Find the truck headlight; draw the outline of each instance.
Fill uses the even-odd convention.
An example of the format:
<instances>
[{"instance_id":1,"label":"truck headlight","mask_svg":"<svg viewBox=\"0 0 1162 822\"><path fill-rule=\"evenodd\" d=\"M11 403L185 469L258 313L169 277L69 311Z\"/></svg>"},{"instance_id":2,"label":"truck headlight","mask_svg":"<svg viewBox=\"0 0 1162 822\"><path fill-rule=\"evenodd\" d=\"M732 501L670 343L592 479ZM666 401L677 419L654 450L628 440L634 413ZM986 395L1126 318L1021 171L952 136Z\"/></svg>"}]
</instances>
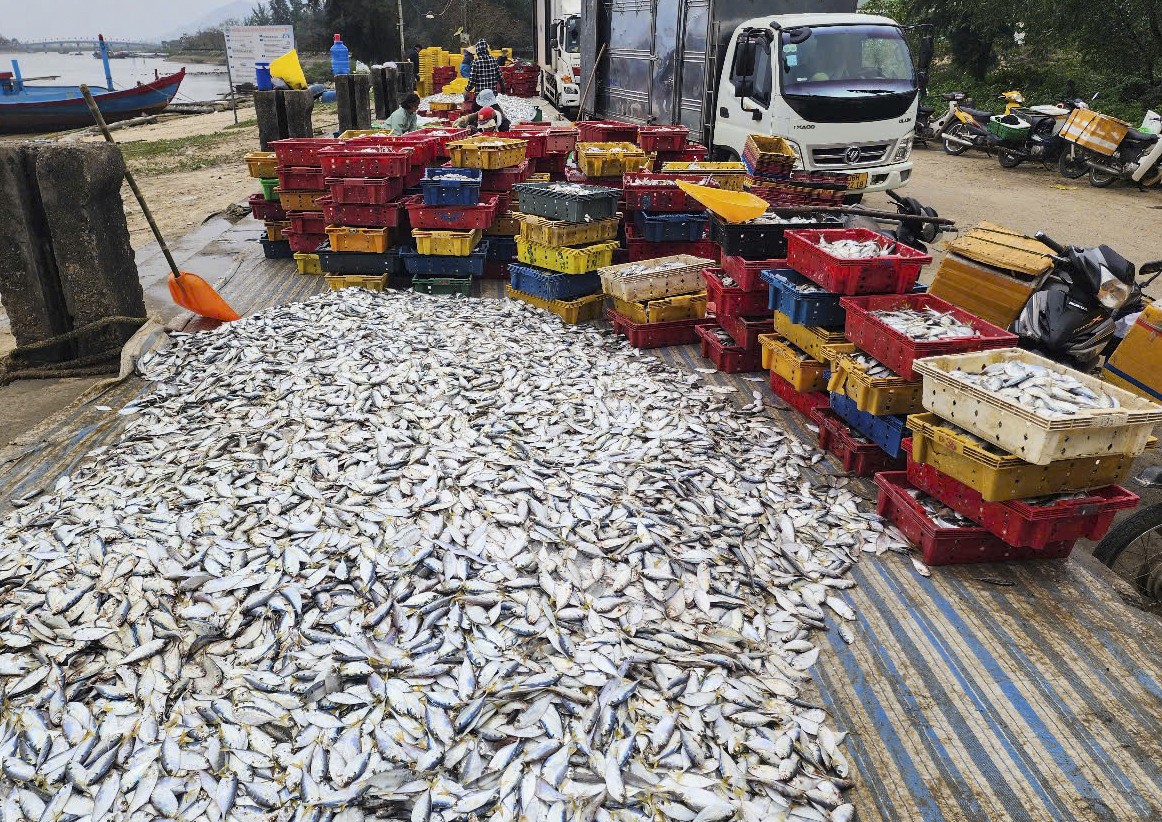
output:
<instances>
[{"instance_id":1,"label":"truck headlight","mask_svg":"<svg viewBox=\"0 0 1162 822\"><path fill-rule=\"evenodd\" d=\"M895 153L893 162L901 162L905 161L909 158L912 146L912 137L907 137L901 141Z\"/></svg>"}]
</instances>

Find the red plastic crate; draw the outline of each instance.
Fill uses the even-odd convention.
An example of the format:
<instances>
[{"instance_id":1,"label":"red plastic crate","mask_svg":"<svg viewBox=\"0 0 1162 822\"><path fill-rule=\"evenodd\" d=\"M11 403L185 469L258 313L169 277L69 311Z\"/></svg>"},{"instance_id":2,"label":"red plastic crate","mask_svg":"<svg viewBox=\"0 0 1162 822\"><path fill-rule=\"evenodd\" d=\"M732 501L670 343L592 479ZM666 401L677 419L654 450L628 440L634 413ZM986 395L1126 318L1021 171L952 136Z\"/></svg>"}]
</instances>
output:
<instances>
[{"instance_id":1,"label":"red plastic crate","mask_svg":"<svg viewBox=\"0 0 1162 822\"><path fill-rule=\"evenodd\" d=\"M317 168L303 167L279 167L276 171L279 182L279 190L284 191L319 191L325 187L325 174Z\"/></svg>"},{"instance_id":2,"label":"red plastic crate","mask_svg":"<svg viewBox=\"0 0 1162 822\"><path fill-rule=\"evenodd\" d=\"M440 87L452 82L457 75L457 69L452 66L435 66L432 70L432 81L433 85Z\"/></svg>"},{"instance_id":3,"label":"red plastic crate","mask_svg":"<svg viewBox=\"0 0 1162 822\"><path fill-rule=\"evenodd\" d=\"M666 162L703 162L708 159L709 151L707 147L699 143L687 142L683 149L672 151L659 151L656 160L658 170Z\"/></svg>"},{"instance_id":4,"label":"red plastic crate","mask_svg":"<svg viewBox=\"0 0 1162 822\"><path fill-rule=\"evenodd\" d=\"M828 394L824 392L798 392L791 383L772 371L770 377L770 384L772 391L789 405L797 410L813 423L819 425L819 411L825 409L830 410L830 399Z\"/></svg>"},{"instance_id":5,"label":"red plastic crate","mask_svg":"<svg viewBox=\"0 0 1162 822\"><path fill-rule=\"evenodd\" d=\"M636 262L666 256L684 254L706 259L718 260L721 252L720 245L708 239L696 242L653 243L647 241L639 234L633 221L627 221L624 226L629 261Z\"/></svg>"},{"instance_id":6,"label":"red plastic crate","mask_svg":"<svg viewBox=\"0 0 1162 822\"><path fill-rule=\"evenodd\" d=\"M413 166L407 173L404 178L404 189L414 189L419 187L425 176L426 168L422 165L417 166Z\"/></svg>"},{"instance_id":7,"label":"red plastic crate","mask_svg":"<svg viewBox=\"0 0 1162 822\"><path fill-rule=\"evenodd\" d=\"M556 125L543 122L541 123L523 123L513 125L512 131L516 133L528 131L530 132L547 133L546 146L546 155L552 155L559 154L566 155L574 150L578 137L579 132L577 127L570 125Z\"/></svg>"},{"instance_id":8,"label":"red plastic crate","mask_svg":"<svg viewBox=\"0 0 1162 822\"><path fill-rule=\"evenodd\" d=\"M298 212L289 212L288 217L292 230L300 234L324 234L326 225L339 223L330 222L325 218L325 206L324 211Z\"/></svg>"},{"instance_id":9,"label":"red plastic crate","mask_svg":"<svg viewBox=\"0 0 1162 822\"><path fill-rule=\"evenodd\" d=\"M534 169L536 173L547 173L553 175L563 176L566 172L567 166L568 154L560 154L550 153L544 157L536 158L533 162Z\"/></svg>"},{"instance_id":10,"label":"red plastic crate","mask_svg":"<svg viewBox=\"0 0 1162 822\"><path fill-rule=\"evenodd\" d=\"M1075 544L1071 541L1051 543L1041 550L1011 546L983 528L942 528L935 523L919 503L908 492L912 488L904 471L879 472L874 478L878 488L877 513L898 527L911 543L920 548L924 563L931 566L962 563L995 562L1032 559L1053 559L1067 557Z\"/></svg>"},{"instance_id":11,"label":"red plastic crate","mask_svg":"<svg viewBox=\"0 0 1162 822\"><path fill-rule=\"evenodd\" d=\"M333 146L342 145L342 141L334 138L292 138L270 142L269 149L275 152L278 166L291 167L306 167L321 168L319 153L321 149Z\"/></svg>"},{"instance_id":12,"label":"red plastic crate","mask_svg":"<svg viewBox=\"0 0 1162 822\"><path fill-rule=\"evenodd\" d=\"M481 190L485 192L511 192L513 186L527 180L532 172L530 160L526 159L516 166L498 170L487 170L482 172Z\"/></svg>"},{"instance_id":13,"label":"red plastic crate","mask_svg":"<svg viewBox=\"0 0 1162 822\"><path fill-rule=\"evenodd\" d=\"M385 178L404 177L412 167L412 157L415 152L415 145L380 145L376 143L348 143L322 149L318 155L324 172L329 177Z\"/></svg>"},{"instance_id":14,"label":"red plastic crate","mask_svg":"<svg viewBox=\"0 0 1162 822\"><path fill-rule=\"evenodd\" d=\"M758 340L759 334L774 333L773 318L770 311L761 316L746 317L725 315L716 317L719 324L734 340L739 346L752 353L758 351L761 355L761 346Z\"/></svg>"},{"instance_id":15,"label":"red plastic crate","mask_svg":"<svg viewBox=\"0 0 1162 822\"><path fill-rule=\"evenodd\" d=\"M401 206L397 201L382 205L348 204L335 203L331 197L320 198L319 203L323 207L322 215L327 225L374 228L397 227L400 223Z\"/></svg>"},{"instance_id":16,"label":"red plastic crate","mask_svg":"<svg viewBox=\"0 0 1162 822\"><path fill-rule=\"evenodd\" d=\"M1042 550L1052 543L1081 539L1100 540L1109 529L1117 512L1134 508L1140 501L1138 496L1124 488L1115 485L1090 491L1084 499L1069 500L1042 506L1034 506L1020 500L1001 502L984 502L979 492L940 472L932 466L908 459L907 476L911 484L977 523L1012 546Z\"/></svg>"},{"instance_id":17,"label":"red plastic crate","mask_svg":"<svg viewBox=\"0 0 1162 822\"><path fill-rule=\"evenodd\" d=\"M819 426L819 446L838 457L846 472L859 476L870 476L881 471L897 470L903 468L905 463L903 457L893 458L877 445L869 441L861 441L854 436L846 422L828 407L818 409L816 413L816 421Z\"/></svg>"},{"instance_id":18,"label":"red plastic crate","mask_svg":"<svg viewBox=\"0 0 1162 822\"><path fill-rule=\"evenodd\" d=\"M408 212L410 222L412 229L431 230L460 230L483 229L490 227L497 213L498 199L497 195L482 196L479 204L474 206L425 206L422 196L418 195L405 199L403 203Z\"/></svg>"},{"instance_id":19,"label":"red plastic crate","mask_svg":"<svg viewBox=\"0 0 1162 822\"><path fill-rule=\"evenodd\" d=\"M346 205L384 205L396 199L402 194L404 187L404 178L327 178L326 184L334 203Z\"/></svg>"},{"instance_id":20,"label":"red plastic crate","mask_svg":"<svg viewBox=\"0 0 1162 822\"><path fill-rule=\"evenodd\" d=\"M761 358L761 348L756 352L751 352L740 346L727 346L714 332L720 326L714 321L704 322L695 327L701 342L701 352L703 357L711 361L717 370L729 374L762 371Z\"/></svg>"},{"instance_id":21,"label":"red plastic crate","mask_svg":"<svg viewBox=\"0 0 1162 822\"><path fill-rule=\"evenodd\" d=\"M847 295L878 294L906 294L912 290L923 266L931 262L932 258L928 255L900 244L890 238L865 228L786 230L788 266L831 292ZM877 240L883 245L896 244L896 254L868 259L845 259L834 256L817 245L822 238L830 242L845 239L860 241Z\"/></svg>"},{"instance_id":22,"label":"red plastic crate","mask_svg":"<svg viewBox=\"0 0 1162 822\"><path fill-rule=\"evenodd\" d=\"M657 323L636 323L612 309L607 314L615 333L625 336L632 347L643 349L691 344L698 341L696 330L697 325L706 321L699 318Z\"/></svg>"},{"instance_id":23,"label":"red plastic crate","mask_svg":"<svg viewBox=\"0 0 1162 822\"><path fill-rule=\"evenodd\" d=\"M636 124L613 121L585 121L577 124L579 135L578 142L625 142L636 143L638 135L638 128Z\"/></svg>"},{"instance_id":24,"label":"red plastic crate","mask_svg":"<svg viewBox=\"0 0 1162 822\"><path fill-rule=\"evenodd\" d=\"M677 187L675 179L672 175L662 175L642 172L624 173L623 180L627 209L654 212L679 213L689 212L700 213L706 210L704 206Z\"/></svg>"},{"instance_id":25,"label":"red plastic crate","mask_svg":"<svg viewBox=\"0 0 1162 822\"><path fill-rule=\"evenodd\" d=\"M497 131L494 136L499 138L524 140L526 144L525 158L532 160L542 158L548 154L547 145L550 132L542 131L522 130L524 131Z\"/></svg>"},{"instance_id":26,"label":"red plastic crate","mask_svg":"<svg viewBox=\"0 0 1162 822\"><path fill-rule=\"evenodd\" d=\"M511 213L512 190L504 192L495 192L494 194L497 199L497 203L496 216L507 215Z\"/></svg>"},{"instance_id":27,"label":"red plastic crate","mask_svg":"<svg viewBox=\"0 0 1162 822\"><path fill-rule=\"evenodd\" d=\"M352 145L365 146L405 147L413 149L411 164L413 168L418 165L425 167L434 163L439 154L440 139L428 136L422 131L400 136L375 134L356 137L347 142Z\"/></svg>"},{"instance_id":28,"label":"red plastic crate","mask_svg":"<svg viewBox=\"0 0 1162 822\"><path fill-rule=\"evenodd\" d=\"M685 148L689 133L689 128L679 125L643 125L638 128L638 146L648 152L659 151L678 152Z\"/></svg>"},{"instance_id":29,"label":"red plastic crate","mask_svg":"<svg viewBox=\"0 0 1162 822\"><path fill-rule=\"evenodd\" d=\"M508 267L508 262L501 260L486 260L484 267L483 279L501 279L506 280L509 278Z\"/></svg>"},{"instance_id":30,"label":"red plastic crate","mask_svg":"<svg viewBox=\"0 0 1162 822\"><path fill-rule=\"evenodd\" d=\"M251 196L248 201L250 208L255 219L265 221L283 221L287 219L287 212L282 208L279 200L267 200L263 194L258 193Z\"/></svg>"},{"instance_id":31,"label":"red plastic crate","mask_svg":"<svg viewBox=\"0 0 1162 822\"><path fill-rule=\"evenodd\" d=\"M739 256L723 255L721 259L721 269L740 283L740 287L748 291L754 291L761 288L769 290L767 283L760 278L761 271L766 270L787 268L787 261L783 259L749 260Z\"/></svg>"},{"instance_id":32,"label":"red plastic crate","mask_svg":"<svg viewBox=\"0 0 1162 822\"><path fill-rule=\"evenodd\" d=\"M720 278L723 270L719 268L706 268L701 272L707 286L707 302L709 311L712 304L715 316L752 316L769 313L769 288L760 280L763 288L749 291L742 288L729 288L724 286Z\"/></svg>"},{"instance_id":33,"label":"red plastic crate","mask_svg":"<svg viewBox=\"0 0 1162 822\"><path fill-rule=\"evenodd\" d=\"M288 229L284 231L284 235L287 240L292 251L298 253L313 253L317 248L329 239L325 233L303 233L297 232L292 229Z\"/></svg>"},{"instance_id":34,"label":"red plastic crate","mask_svg":"<svg viewBox=\"0 0 1162 822\"><path fill-rule=\"evenodd\" d=\"M920 294L878 295L859 297L843 297L839 305L846 310L845 334L850 341L907 380L919 379L912 370L912 360L930 356L965 353L1013 347L1019 343L1017 336L939 298L925 293ZM904 307L921 309L930 307L941 312L950 313L958 320L972 326L978 332L978 336L945 340L917 341L891 328L870 313L879 310L892 310Z\"/></svg>"}]
</instances>

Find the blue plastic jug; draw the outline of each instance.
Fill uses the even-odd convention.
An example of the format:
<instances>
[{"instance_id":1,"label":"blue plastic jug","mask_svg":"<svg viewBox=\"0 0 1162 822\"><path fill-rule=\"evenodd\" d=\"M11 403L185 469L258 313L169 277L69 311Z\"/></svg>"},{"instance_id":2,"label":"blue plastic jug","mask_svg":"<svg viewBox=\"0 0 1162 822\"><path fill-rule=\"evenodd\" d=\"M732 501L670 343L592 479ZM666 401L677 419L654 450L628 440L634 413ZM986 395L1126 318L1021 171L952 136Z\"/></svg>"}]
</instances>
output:
<instances>
[{"instance_id":1,"label":"blue plastic jug","mask_svg":"<svg viewBox=\"0 0 1162 822\"><path fill-rule=\"evenodd\" d=\"M334 34L334 44L330 50L332 69L334 75L344 75L350 73L350 53L348 48L342 43L340 34Z\"/></svg>"},{"instance_id":2,"label":"blue plastic jug","mask_svg":"<svg viewBox=\"0 0 1162 822\"><path fill-rule=\"evenodd\" d=\"M255 62L256 78L256 85L258 90L273 90L273 85L271 72L269 62Z\"/></svg>"}]
</instances>

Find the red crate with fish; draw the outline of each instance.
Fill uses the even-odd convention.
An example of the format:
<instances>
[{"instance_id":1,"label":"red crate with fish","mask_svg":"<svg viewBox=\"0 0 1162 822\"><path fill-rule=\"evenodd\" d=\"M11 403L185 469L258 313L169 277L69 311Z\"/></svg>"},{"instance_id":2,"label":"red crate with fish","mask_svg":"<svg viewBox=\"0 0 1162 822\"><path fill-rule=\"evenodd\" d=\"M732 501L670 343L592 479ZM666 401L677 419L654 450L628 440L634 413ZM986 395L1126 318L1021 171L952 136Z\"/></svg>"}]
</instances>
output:
<instances>
[{"instance_id":1,"label":"red crate with fish","mask_svg":"<svg viewBox=\"0 0 1162 822\"><path fill-rule=\"evenodd\" d=\"M823 410L829 410L830 398L826 392L801 392L795 389L791 383L776 373L772 371L770 377L770 387L777 396L802 414L812 423L819 424L819 412Z\"/></svg>"},{"instance_id":2,"label":"red crate with fish","mask_svg":"<svg viewBox=\"0 0 1162 822\"><path fill-rule=\"evenodd\" d=\"M848 295L875 294L894 294L911 292L923 267L932 261L931 256L900 244L894 239L865 228L838 229L789 229L784 232L787 242L787 265L831 292Z\"/></svg>"},{"instance_id":3,"label":"red crate with fish","mask_svg":"<svg viewBox=\"0 0 1162 822\"><path fill-rule=\"evenodd\" d=\"M607 315L615 333L626 337L632 348L645 349L691 344L699 340L696 331L697 325L705 321L701 318L649 323L638 323L613 310L608 310Z\"/></svg>"},{"instance_id":4,"label":"red crate with fish","mask_svg":"<svg viewBox=\"0 0 1162 822\"><path fill-rule=\"evenodd\" d=\"M765 283L759 282L760 288L749 290L734 284L734 280L726 277L723 268L705 268L701 273L706 284L708 306L713 303L713 310L716 316L753 316L769 313L769 291Z\"/></svg>"},{"instance_id":5,"label":"red crate with fish","mask_svg":"<svg viewBox=\"0 0 1162 822\"><path fill-rule=\"evenodd\" d=\"M717 370L728 374L753 372L763 370L761 362L761 348L754 353L738 345L726 330L713 321L704 322L696 326L696 332L701 342L701 352L703 357L711 361Z\"/></svg>"},{"instance_id":6,"label":"red crate with fish","mask_svg":"<svg viewBox=\"0 0 1162 822\"><path fill-rule=\"evenodd\" d=\"M829 407L816 410L815 420L819 426L819 447L838 457L846 472L859 476L870 476L882 471L897 470L904 467L904 459L891 457L876 444L852 431L844 420Z\"/></svg>"}]
</instances>

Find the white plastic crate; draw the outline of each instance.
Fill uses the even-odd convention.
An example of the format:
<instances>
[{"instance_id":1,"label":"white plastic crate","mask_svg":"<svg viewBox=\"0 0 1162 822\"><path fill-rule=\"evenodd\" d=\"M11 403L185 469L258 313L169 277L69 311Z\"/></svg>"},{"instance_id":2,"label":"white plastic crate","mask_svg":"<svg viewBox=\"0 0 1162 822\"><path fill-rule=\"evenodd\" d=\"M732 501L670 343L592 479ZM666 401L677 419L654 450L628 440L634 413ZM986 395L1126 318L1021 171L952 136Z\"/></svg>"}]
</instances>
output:
<instances>
[{"instance_id":1,"label":"white plastic crate","mask_svg":"<svg viewBox=\"0 0 1162 822\"><path fill-rule=\"evenodd\" d=\"M700 291L705 288L701 273L702 269L716 265L715 260L685 255L675 255L598 268L604 292L627 302L640 301Z\"/></svg>"}]
</instances>

